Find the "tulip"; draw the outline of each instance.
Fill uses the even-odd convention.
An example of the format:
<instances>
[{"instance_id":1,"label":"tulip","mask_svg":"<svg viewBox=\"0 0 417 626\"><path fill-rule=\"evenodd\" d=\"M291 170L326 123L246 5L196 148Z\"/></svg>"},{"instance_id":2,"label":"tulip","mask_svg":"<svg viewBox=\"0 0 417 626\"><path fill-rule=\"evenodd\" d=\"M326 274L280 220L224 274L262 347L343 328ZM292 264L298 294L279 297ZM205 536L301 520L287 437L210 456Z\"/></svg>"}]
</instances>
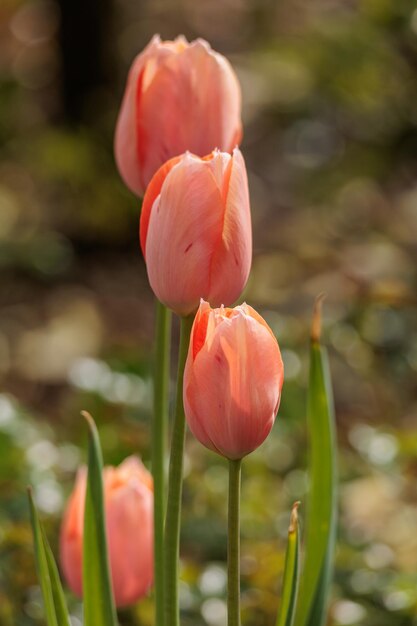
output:
<instances>
[{"instance_id":1,"label":"tulip","mask_svg":"<svg viewBox=\"0 0 417 626\"><path fill-rule=\"evenodd\" d=\"M265 439L272 428L279 405L283 380L283 365L278 344L270 328L261 316L251 307L246 304L232 308L212 309L207 302L202 301L199 308L192 328L189 349L185 368L183 394L185 414L189 426L194 435L204 446L232 460L239 460L258 447Z\"/></svg>"},{"instance_id":2,"label":"tulip","mask_svg":"<svg viewBox=\"0 0 417 626\"><path fill-rule=\"evenodd\" d=\"M180 315L185 316L195 311L202 296L214 305L231 304L240 296L247 281L251 265L252 243L249 197L246 169L241 152L236 147L232 155L216 151L203 159L189 153L171 160L158 171L152 180L144 197L140 225L140 238L151 287L160 301Z\"/></svg>"},{"instance_id":3,"label":"tulip","mask_svg":"<svg viewBox=\"0 0 417 626\"><path fill-rule=\"evenodd\" d=\"M118 168L125 183L135 193L141 196L157 169L169 159L188 150L203 157L215 148L230 152L240 141L242 133L241 118L241 96L238 80L230 64L222 55L213 51L206 41L199 39L190 43L182 36L173 41L161 41L160 36L154 36L146 48L135 59L130 71L117 123L115 137L115 156Z\"/></svg>"},{"instance_id":4,"label":"tulip","mask_svg":"<svg viewBox=\"0 0 417 626\"><path fill-rule=\"evenodd\" d=\"M153 578L153 485L152 478L139 459L129 456L119 467L104 467L103 478L106 522L110 567L116 606L124 606L132 603L144 596L150 588ZM86 491L87 471L83 466L78 473L74 490L68 503L61 528L60 547L62 569L69 586L76 595L82 597L82 569L84 505Z\"/></svg>"}]
</instances>

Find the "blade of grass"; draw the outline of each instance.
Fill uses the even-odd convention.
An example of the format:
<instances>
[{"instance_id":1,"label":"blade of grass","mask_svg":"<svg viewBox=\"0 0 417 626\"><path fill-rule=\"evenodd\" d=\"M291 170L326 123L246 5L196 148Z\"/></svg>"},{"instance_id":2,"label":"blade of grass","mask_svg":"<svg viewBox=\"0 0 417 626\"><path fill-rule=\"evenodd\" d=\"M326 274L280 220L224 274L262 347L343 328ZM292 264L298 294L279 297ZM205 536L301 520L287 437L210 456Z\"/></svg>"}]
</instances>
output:
<instances>
[{"instance_id":1,"label":"blade of grass","mask_svg":"<svg viewBox=\"0 0 417 626\"><path fill-rule=\"evenodd\" d=\"M310 368L307 413L307 419L310 441L310 487L307 508L307 516L305 536L305 553L296 613L297 617L296 622L297 626L321 626L325 623L329 588L331 582L336 528L336 487L337 483L336 468L336 445L333 400L326 352L320 345L321 319L321 296L316 301L311 334Z\"/></svg>"},{"instance_id":2,"label":"blade of grass","mask_svg":"<svg viewBox=\"0 0 417 626\"><path fill-rule=\"evenodd\" d=\"M298 511L299 501L293 505L288 533L288 541L285 562L282 592L281 603L277 619L276 626L293 626L294 622L296 605L299 583L300 564L299 555L299 532Z\"/></svg>"},{"instance_id":3,"label":"blade of grass","mask_svg":"<svg viewBox=\"0 0 417 626\"><path fill-rule=\"evenodd\" d=\"M64 594L59 576L58 570L50 547L36 510L31 489L29 488L28 493L30 512L34 541L36 565L43 598L47 622L48 626L70 626L70 622Z\"/></svg>"},{"instance_id":4,"label":"blade of grass","mask_svg":"<svg viewBox=\"0 0 417 626\"><path fill-rule=\"evenodd\" d=\"M52 585L52 591L56 615L59 626L71 626L64 593L59 575L59 572L51 549L44 530L41 526L45 553L48 565L50 577Z\"/></svg>"},{"instance_id":5,"label":"blade of grass","mask_svg":"<svg viewBox=\"0 0 417 626\"><path fill-rule=\"evenodd\" d=\"M101 449L97 429L93 419L87 412L83 411L82 414L87 421L89 432L88 459L88 475L85 506L84 523L83 556L83 580L84 622L85 626L117 626L117 620L111 583L106 534L103 488L103 466Z\"/></svg>"}]
</instances>

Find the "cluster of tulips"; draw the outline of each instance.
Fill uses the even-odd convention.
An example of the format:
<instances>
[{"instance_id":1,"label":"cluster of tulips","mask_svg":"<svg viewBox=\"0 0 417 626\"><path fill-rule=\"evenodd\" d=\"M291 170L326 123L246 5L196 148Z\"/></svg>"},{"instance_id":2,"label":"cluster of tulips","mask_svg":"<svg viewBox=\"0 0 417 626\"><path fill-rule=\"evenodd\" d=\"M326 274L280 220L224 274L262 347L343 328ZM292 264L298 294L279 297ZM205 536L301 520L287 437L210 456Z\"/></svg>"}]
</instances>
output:
<instances>
[{"instance_id":1,"label":"cluster of tulips","mask_svg":"<svg viewBox=\"0 0 417 626\"><path fill-rule=\"evenodd\" d=\"M242 135L240 86L230 63L201 39L189 43L182 37L166 42L156 36L132 64L117 124L115 138L115 158L125 184L143 200L140 221L140 244L146 264L150 285L157 299L154 404L152 431L152 476L137 457L129 457L118 468L102 467L101 454L94 422L88 416L90 439L88 468L81 468L63 519L60 544L62 571L72 591L84 599L84 626L116 626L115 606L127 606L143 597L155 583L155 626L180 626L178 583L183 459L186 421L194 436L206 447L229 460L228 544L228 626L240 626L239 535L239 511L241 460L263 443L272 428L280 402L284 371L278 342L264 319L247 303L230 308L241 296L251 270L252 238L248 182L244 159L238 147ZM322 550L308 572L306 553L304 603L297 602L300 567L298 553L298 521L296 507L292 511L280 611L277 617L279 626L320 626L324 618L331 559L331 536L333 532L333 477L327 485L325 472L311 488L316 501L316 520L306 532L306 549ZM49 626L68 623L62 589L50 549L31 499L37 562ZM310 395L310 413L320 411L316 433L326 466L326 450L332 447L332 427L316 318L312 348L316 350L316 384ZM172 424L169 471L166 477L171 311L181 319L176 400Z\"/></svg>"}]
</instances>

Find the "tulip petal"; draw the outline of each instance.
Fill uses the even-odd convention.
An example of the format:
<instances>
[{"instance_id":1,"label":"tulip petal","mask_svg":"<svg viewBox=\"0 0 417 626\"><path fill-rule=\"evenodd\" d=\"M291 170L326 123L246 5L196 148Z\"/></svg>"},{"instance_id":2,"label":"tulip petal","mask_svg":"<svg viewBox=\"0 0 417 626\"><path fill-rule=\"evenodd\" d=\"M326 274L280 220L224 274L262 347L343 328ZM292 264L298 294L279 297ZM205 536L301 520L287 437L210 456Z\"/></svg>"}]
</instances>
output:
<instances>
[{"instance_id":1,"label":"tulip petal","mask_svg":"<svg viewBox=\"0 0 417 626\"><path fill-rule=\"evenodd\" d=\"M217 147L222 150L229 151L234 147L241 134L240 112L241 100L239 84L231 67L227 60L212 51L208 44L202 40L198 40L186 46L180 53L165 56L142 93L138 107L138 138L144 181L149 181L155 172L165 161L188 150L200 156L207 154Z\"/></svg>"},{"instance_id":2,"label":"tulip petal","mask_svg":"<svg viewBox=\"0 0 417 626\"><path fill-rule=\"evenodd\" d=\"M137 66L133 66L128 80L129 82L123 99L116 127L114 150L116 163L123 180L127 186L137 195L141 195L143 191L143 184L140 183L138 173L140 171L135 139L132 136L132 131L135 127L134 121L136 108L136 91L133 86L136 82L136 88L140 90L140 81L143 59L140 59ZM128 87L131 83L133 87Z\"/></svg>"},{"instance_id":3,"label":"tulip petal","mask_svg":"<svg viewBox=\"0 0 417 626\"><path fill-rule=\"evenodd\" d=\"M241 294L249 276L251 264L252 250L252 233L248 184L245 164L240 150L234 149L231 170L226 191L225 208L221 240L213 255L211 270L211 277L210 302L216 306L222 303L232 304ZM224 295L227 294L227 303Z\"/></svg>"},{"instance_id":4,"label":"tulip petal","mask_svg":"<svg viewBox=\"0 0 417 626\"><path fill-rule=\"evenodd\" d=\"M130 71L116 126L114 144L115 158L120 173L126 185L139 196L143 194L145 183L141 172L142 166L139 157L137 141L137 125L138 101L141 95L143 74L148 60L152 58L158 48L160 41L159 36L154 36L144 51L135 58Z\"/></svg>"},{"instance_id":5,"label":"tulip petal","mask_svg":"<svg viewBox=\"0 0 417 626\"><path fill-rule=\"evenodd\" d=\"M189 45L182 58L182 76L188 75L190 66L194 69L193 86L195 106L191 110L191 121L185 128L187 135L183 138L192 146L191 150L201 156L209 152L216 147L226 152L230 152L236 146L236 139L241 133L240 113L241 105L240 87L235 74L227 60L221 55L213 51L207 42L202 39L198 39ZM204 126L200 123L204 119Z\"/></svg>"},{"instance_id":6,"label":"tulip petal","mask_svg":"<svg viewBox=\"0 0 417 626\"><path fill-rule=\"evenodd\" d=\"M121 175L128 187L138 195L142 195L154 174L164 162L189 150L202 157L216 148L229 152L238 144L242 136L240 87L236 76L229 62L221 55L213 51L207 42L201 39L189 43L181 36L174 41L161 42L160 38L155 36L142 53L136 57L130 72L117 123L115 138L115 157Z\"/></svg>"},{"instance_id":7,"label":"tulip petal","mask_svg":"<svg viewBox=\"0 0 417 626\"><path fill-rule=\"evenodd\" d=\"M83 530L84 512L84 507L87 479L87 472L86 467L82 467L78 472L74 489L67 506L64 516L61 528L60 541L60 557L62 569L68 584L72 591L78 596L82 597L82 543L80 539Z\"/></svg>"},{"instance_id":8,"label":"tulip petal","mask_svg":"<svg viewBox=\"0 0 417 626\"><path fill-rule=\"evenodd\" d=\"M278 344L269 331L255 319L245 313L241 307L237 307L230 317L224 316L213 332L211 346L206 342L196 355L194 361L188 358L185 375L184 400L188 424L195 435L206 446L232 459L241 458L261 444L271 430L275 417L275 411L278 406L283 379L283 368Z\"/></svg>"},{"instance_id":9,"label":"tulip petal","mask_svg":"<svg viewBox=\"0 0 417 626\"><path fill-rule=\"evenodd\" d=\"M142 205L140 221L140 243L143 255L146 261L146 240L149 224L150 216L153 204L159 195L164 181L171 169L178 163L182 156L174 157L162 165L153 177L146 190Z\"/></svg>"},{"instance_id":10,"label":"tulip petal","mask_svg":"<svg viewBox=\"0 0 417 626\"><path fill-rule=\"evenodd\" d=\"M210 265L213 248L221 236L223 209L220 192L207 164L189 154L173 167L163 183L160 195L155 202L151 212L146 243L146 255L149 280L152 288L159 299L180 314L187 315L197 308L201 297L207 297L210 278Z\"/></svg>"},{"instance_id":11,"label":"tulip petal","mask_svg":"<svg viewBox=\"0 0 417 626\"><path fill-rule=\"evenodd\" d=\"M126 458L118 467L105 467L103 471L104 503L106 518L106 530L113 591L117 606L124 606L133 602L145 595L152 583L153 575L153 487L152 476L136 456ZM87 475L86 468L82 468L78 473L75 487L66 509L61 529L60 543L61 563L64 575L72 591L82 597L82 556L83 528Z\"/></svg>"},{"instance_id":12,"label":"tulip petal","mask_svg":"<svg viewBox=\"0 0 417 626\"><path fill-rule=\"evenodd\" d=\"M152 518L153 514L152 493L145 485L141 485L136 481L119 488L106 503L107 529L109 540L109 553L115 598L118 606L125 606L130 604L147 593L152 583L153 577L153 527ZM140 532L140 541L135 540Z\"/></svg>"},{"instance_id":13,"label":"tulip petal","mask_svg":"<svg viewBox=\"0 0 417 626\"><path fill-rule=\"evenodd\" d=\"M201 300L193 325L190 337L190 342L189 353L194 361L197 354L203 346L206 338L208 323L210 315L210 305L203 300Z\"/></svg>"}]
</instances>

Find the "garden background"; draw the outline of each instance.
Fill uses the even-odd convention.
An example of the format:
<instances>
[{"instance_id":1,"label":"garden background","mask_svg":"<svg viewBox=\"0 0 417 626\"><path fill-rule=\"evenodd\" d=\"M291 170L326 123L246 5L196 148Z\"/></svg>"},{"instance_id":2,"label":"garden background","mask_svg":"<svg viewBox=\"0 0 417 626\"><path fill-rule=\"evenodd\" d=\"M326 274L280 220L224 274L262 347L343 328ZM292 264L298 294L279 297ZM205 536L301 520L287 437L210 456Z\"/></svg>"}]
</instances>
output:
<instances>
[{"instance_id":1,"label":"garden background","mask_svg":"<svg viewBox=\"0 0 417 626\"><path fill-rule=\"evenodd\" d=\"M278 602L290 506L296 498L305 502L307 449L305 417L309 324L315 295L326 291L323 339L329 348L338 425L340 486L340 520L330 625L415 626L417 622L417 8L413 0L212 0L208 2L156 0L0 0L0 626L34 626L43 624L40 592L36 577L25 487L30 481L49 536L56 551L60 519L78 464L85 459L86 432L80 409L90 410L99 425L105 461L112 464L137 451L148 464L151 409L151 366L154 305L138 243L139 203L119 179L112 152L114 126L130 62L157 31L165 40L183 32L190 39L202 36L232 61L242 84L245 134L242 147L249 171L254 233L253 271L244 297L264 315L280 341L286 373L281 409L271 437L244 462L242 502L242 601L244 626L272 626ZM181 602L184 626L221 626L225 623L227 463L188 437L183 517ZM153 626L151 598L120 614L122 626ZM75 598L70 601L74 626L80 626L81 605Z\"/></svg>"}]
</instances>

